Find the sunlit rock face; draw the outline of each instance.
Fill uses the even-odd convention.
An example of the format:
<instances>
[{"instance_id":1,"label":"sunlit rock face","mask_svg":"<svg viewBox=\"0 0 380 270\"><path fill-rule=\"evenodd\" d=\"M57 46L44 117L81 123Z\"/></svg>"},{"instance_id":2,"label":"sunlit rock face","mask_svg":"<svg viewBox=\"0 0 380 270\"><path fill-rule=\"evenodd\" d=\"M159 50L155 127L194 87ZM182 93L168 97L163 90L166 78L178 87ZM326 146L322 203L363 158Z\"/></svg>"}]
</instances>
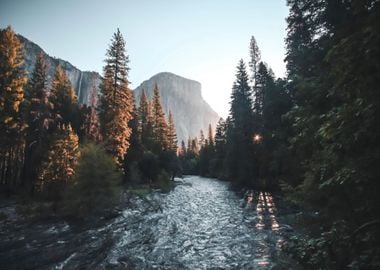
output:
<instances>
[{"instance_id":1,"label":"sunlit rock face","mask_svg":"<svg viewBox=\"0 0 380 270\"><path fill-rule=\"evenodd\" d=\"M155 82L159 86L162 105L167 116L170 109L172 111L177 131L178 145L183 139L186 143L189 136L192 137L199 136L201 128L207 136L208 126L211 122L214 131L219 118L218 115L203 98L201 92L201 84L196 81L184 78L174 74L166 72L162 72L145 81L134 90L137 105L139 102L142 89L144 89L147 96L152 99Z\"/></svg>"},{"instance_id":2,"label":"sunlit rock face","mask_svg":"<svg viewBox=\"0 0 380 270\"><path fill-rule=\"evenodd\" d=\"M36 44L30 41L24 37L18 34L18 37L24 46L25 54L25 67L28 73L28 76L31 76L35 65L38 54L43 53L46 61L48 65L48 81L49 86L54 76L55 68L59 63L68 76L73 86L78 97L79 102L87 105L91 103L91 98L93 95L96 97L99 90L99 85L101 77L97 72L83 71L80 70L67 61L57 58L52 57L47 54Z\"/></svg>"}]
</instances>

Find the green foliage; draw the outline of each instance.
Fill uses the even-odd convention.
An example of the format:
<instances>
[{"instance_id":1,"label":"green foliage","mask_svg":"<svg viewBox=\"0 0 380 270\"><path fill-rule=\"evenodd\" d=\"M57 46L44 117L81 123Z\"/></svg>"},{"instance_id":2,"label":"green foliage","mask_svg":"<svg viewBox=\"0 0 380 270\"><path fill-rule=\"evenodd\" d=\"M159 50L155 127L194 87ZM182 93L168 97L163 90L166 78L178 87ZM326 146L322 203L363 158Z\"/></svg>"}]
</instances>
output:
<instances>
[{"instance_id":1,"label":"green foliage","mask_svg":"<svg viewBox=\"0 0 380 270\"><path fill-rule=\"evenodd\" d=\"M147 99L144 91L142 91L139 104L139 108L134 110L134 117L130 124L132 131L132 135L130 139L131 145L125 157L124 164L127 182L132 185L143 184L149 183L153 185L157 184L160 172L162 170L169 174L171 179L174 179L175 175L179 173L180 169L178 164L176 130L173 116L169 110L168 124L161 105L158 85L155 85L154 92L154 96L151 102Z\"/></svg>"},{"instance_id":2,"label":"green foliage","mask_svg":"<svg viewBox=\"0 0 380 270\"><path fill-rule=\"evenodd\" d=\"M23 114L26 122L28 126L26 130L25 143L24 165L22 178L27 181L26 185L28 190L32 192L38 177L38 172L40 168L43 156L46 155L47 148L46 143L48 139L48 132L50 112L47 97L47 65L44 58L44 54L40 53L37 58L35 67L27 89L25 95L24 111Z\"/></svg>"},{"instance_id":3,"label":"green foliage","mask_svg":"<svg viewBox=\"0 0 380 270\"><path fill-rule=\"evenodd\" d=\"M215 140L214 138L215 144L215 154L214 158L210 163L210 171L212 175L217 177L223 179L225 178L224 171L224 163L226 147L227 137L227 125L225 120L224 122L222 118L221 117L216 127Z\"/></svg>"},{"instance_id":4,"label":"green foliage","mask_svg":"<svg viewBox=\"0 0 380 270\"><path fill-rule=\"evenodd\" d=\"M157 156L151 152L145 152L139 162L139 167L143 180L144 183L150 183L156 181L158 177L158 175L160 171L160 166L159 161Z\"/></svg>"},{"instance_id":5,"label":"green foliage","mask_svg":"<svg viewBox=\"0 0 380 270\"><path fill-rule=\"evenodd\" d=\"M157 183L158 186L162 192L168 192L172 189L173 185L173 181L171 180L169 175L167 174L165 170L162 170L158 176Z\"/></svg>"},{"instance_id":6,"label":"green foliage","mask_svg":"<svg viewBox=\"0 0 380 270\"><path fill-rule=\"evenodd\" d=\"M126 170L125 175L127 181L130 186L134 187L140 185L144 182L143 179L142 174L140 171L139 167L139 163L136 161L131 161L133 162L128 162L127 172Z\"/></svg>"},{"instance_id":7,"label":"green foliage","mask_svg":"<svg viewBox=\"0 0 380 270\"><path fill-rule=\"evenodd\" d=\"M257 79L258 68L260 61L261 57L261 53L254 36L252 36L250 41L249 52L250 59L249 64L249 66L251 70L251 78L250 78L254 92L258 84Z\"/></svg>"},{"instance_id":8,"label":"green foliage","mask_svg":"<svg viewBox=\"0 0 380 270\"><path fill-rule=\"evenodd\" d=\"M380 79L378 62L380 38L377 34L380 29L377 20L380 14L379 2L373 1L317 1L293 0L288 2L290 13L288 18L287 63L289 78L289 87L296 104L287 116L293 135L290 141L291 150L301 166L296 167L299 176L297 181L289 180L299 198L300 203L309 208L316 209L322 213L320 222L324 224L320 237L311 237L305 243L320 250L335 249L336 253L330 251L314 258L315 250L306 247L304 242L298 243L297 248L304 251L305 264L312 263L315 269L319 264L327 268L369 268L380 263L378 245L379 235L377 230L367 230L362 241L351 239L350 235L363 225L378 219L380 202L378 194L380 173L378 168L380 147L379 140L379 113L380 97L377 90Z\"/></svg>"},{"instance_id":9,"label":"green foliage","mask_svg":"<svg viewBox=\"0 0 380 270\"><path fill-rule=\"evenodd\" d=\"M145 196L152 192L151 188L148 186L140 186L139 188L135 188L129 189L127 190L132 194L136 194L138 196Z\"/></svg>"},{"instance_id":10,"label":"green foliage","mask_svg":"<svg viewBox=\"0 0 380 270\"><path fill-rule=\"evenodd\" d=\"M168 150L175 153L177 152L177 140L176 129L172 113L169 109L168 124L168 129L167 133L168 143Z\"/></svg>"},{"instance_id":11,"label":"green foliage","mask_svg":"<svg viewBox=\"0 0 380 270\"><path fill-rule=\"evenodd\" d=\"M23 68L24 60L24 53L22 45L14 32L9 25L6 29L0 30L0 161L0 188L4 188L9 193L12 187L19 184L20 167L22 167L24 139L24 130L26 126L23 120L20 108L24 98L24 89L27 79L26 74Z\"/></svg>"},{"instance_id":12,"label":"green foliage","mask_svg":"<svg viewBox=\"0 0 380 270\"><path fill-rule=\"evenodd\" d=\"M304 236L293 236L285 246L285 251L291 254L298 261L308 269L343 269L347 268L354 269L376 269L379 257L376 240L371 237L380 233L373 227L359 234L352 234L350 226L345 220L336 220L329 229L316 236L302 235ZM346 264L350 261L349 265Z\"/></svg>"},{"instance_id":13,"label":"green foliage","mask_svg":"<svg viewBox=\"0 0 380 270\"><path fill-rule=\"evenodd\" d=\"M181 165L182 173L186 175L195 175L199 174L199 161L197 157L193 157L191 158L185 157L187 158L181 159Z\"/></svg>"},{"instance_id":14,"label":"green foliage","mask_svg":"<svg viewBox=\"0 0 380 270\"><path fill-rule=\"evenodd\" d=\"M280 79L275 80L273 73L266 65L260 61L257 74L256 98L261 98L254 112L255 124L255 134L260 135L255 142L254 148L258 170L257 174L260 181L259 185L265 188L276 189L278 185L278 178L288 177L286 170L289 166L290 154L287 148L288 144L287 141L289 136L287 127L283 120L283 116L291 109L292 103L284 81Z\"/></svg>"},{"instance_id":15,"label":"green foliage","mask_svg":"<svg viewBox=\"0 0 380 270\"><path fill-rule=\"evenodd\" d=\"M113 159L107 154L102 145L90 144L84 145L81 149L81 154L77 168L75 177L73 181L70 185L64 197L63 204L64 212L67 214L82 217L88 215L100 214L107 210L111 209L118 201L119 197L122 177L121 173L117 169L117 167Z\"/></svg>"},{"instance_id":16,"label":"green foliage","mask_svg":"<svg viewBox=\"0 0 380 270\"><path fill-rule=\"evenodd\" d=\"M153 134L155 142L154 148L151 150L157 154L164 150L169 149L169 140L168 133L169 127L166 121L162 106L160 100L160 95L157 83L154 88L154 94L151 106L153 129ZM173 139L175 138L170 138Z\"/></svg>"},{"instance_id":17,"label":"green foliage","mask_svg":"<svg viewBox=\"0 0 380 270\"><path fill-rule=\"evenodd\" d=\"M151 107L147 98L144 90L142 90L142 93L140 97L139 107L137 113L137 117L139 122L138 129L141 139L141 144L147 149L152 150L153 148L154 143L153 130L153 121L152 116Z\"/></svg>"},{"instance_id":18,"label":"green foliage","mask_svg":"<svg viewBox=\"0 0 380 270\"><path fill-rule=\"evenodd\" d=\"M48 199L59 200L61 196L62 190L68 183L72 182L79 156L79 152L78 137L72 129L70 125L67 126L63 125L57 127L49 143L49 148L42 162L39 172L37 186L37 190L44 193Z\"/></svg>"},{"instance_id":19,"label":"green foliage","mask_svg":"<svg viewBox=\"0 0 380 270\"><path fill-rule=\"evenodd\" d=\"M62 124L68 124L73 125L75 118L74 113L78 105L77 102L77 98L74 90L68 77L59 64L56 67L51 89L49 95L49 100L51 107L51 119L55 126Z\"/></svg>"},{"instance_id":20,"label":"green foliage","mask_svg":"<svg viewBox=\"0 0 380 270\"><path fill-rule=\"evenodd\" d=\"M15 116L19 111L19 109L24 97L24 88L26 81L25 71L23 70L24 58L24 53L22 45L16 36L16 35L9 25L7 28L0 31L0 70L1 74L0 89L0 109L1 123L2 125L6 124L11 127L16 125L11 123L16 120Z\"/></svg>"},{"instance_id":21,"label":"green foliage","mask_svg":"<svg viewBox=\"0 0 380 270\"><path fill-rule=\"evenodd\" d=\"M140 160L142 156L144 151L141 139L141 133L139 129L139 117L137 109L134 106L133 114L133 118L130 120L129 125L131 128L132 133L130 139L130 146L124 158L123 167L124 165L125 180L131 184L134 185L141 181L140 171L139 173L137 166L138 161Z\"/></svg>"},{"instance_id":22,"label":"green foliage","mask_svg":"<svg viewBox=\"0 0 380 270\"><path fill-rule=\"evenodd\" d=\"M168 151L162 151L159 156L160 163L160 167L167 173L169 174L171 179L174 180L174 178L179 170L178 158L175 152L171 150L166 150Z\"/></svg>"},{"instance_id":23,"label":"green foliage","mask_svg":"<svg viewBox=\"0 0 380 270\"><path fill-rule=\"evenodd\" d=\"M248 83L248 76L244 62L241 59L237 68L236 80L234 83L231 98L230 120L230 124L227 128L226 136L227 134L226 152L225 163L227 176L235 185L252 185L254 176L253 147L252 139L253 133L253 117L252 110L251 89Z\"/></svg>"},{"instance_id":24,"label":"green foliage","mask_svg":"<svg viewBox=\"0 0 380 270\"><path fill-rule=\"evenodd\" d=\"M129 138L132 132L129 125L130 121L133 117L133 95L128 84L128 73L129 69L128 64L129 60L125 53L125 42L118 28L111 41L111 44L107 52L107 57L102 82L100 86L101 95L98 110L100 125L100 129L107 151L114 157L116 162L121 166L125 155L130 145Z\"/></svg>"}]
</instances>

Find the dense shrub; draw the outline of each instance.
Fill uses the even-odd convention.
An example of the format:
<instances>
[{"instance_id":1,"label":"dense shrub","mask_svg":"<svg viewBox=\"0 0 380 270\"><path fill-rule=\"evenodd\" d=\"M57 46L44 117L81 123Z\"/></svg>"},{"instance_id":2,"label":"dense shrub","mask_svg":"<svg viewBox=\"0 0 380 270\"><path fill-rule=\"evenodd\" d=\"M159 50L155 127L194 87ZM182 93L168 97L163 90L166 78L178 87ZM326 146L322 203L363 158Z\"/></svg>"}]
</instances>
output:
<instances>
[{"instance_id":1,"label":"dense shrub","mask_svg":"<svg viewBox=\"0 0 380 270\"><path fill-rule=\"evenodd\" d=\"M118 170L114 161L105 151L102 145L86 144L81 151L81 155L77 169L74 183L68 189L63 200L65 213L72 215L78 216L90 214L97 214L109 209L117 202L119 195L122 176Z\"/></svg>"}]
</instances>

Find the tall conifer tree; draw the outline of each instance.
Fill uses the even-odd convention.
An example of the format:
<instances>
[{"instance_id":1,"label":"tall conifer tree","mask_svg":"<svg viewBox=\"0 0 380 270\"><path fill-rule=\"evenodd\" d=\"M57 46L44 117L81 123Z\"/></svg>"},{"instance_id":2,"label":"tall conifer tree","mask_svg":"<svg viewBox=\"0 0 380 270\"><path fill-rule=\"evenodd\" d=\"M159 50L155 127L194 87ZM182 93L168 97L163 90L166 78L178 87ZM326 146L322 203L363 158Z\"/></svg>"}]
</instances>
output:
<instances>
[{"instance_id":1,"label":"tall conifer tree","mask_svg":"<svg viewBox=\"0 0 380 270\"><path fill-rule=\"evenodd\" d=\"M229 178L236 181L239 184L252 185L253 171L253 149L252 145L253 127L253 119L251 95L251 89L249 86L249 79L244 61L240 60L237 69L236 79L233 85L231 100L230 118L231 122L228 132L228 141L226 161L226 165Z\"/></svg>"},{"instance_id":2,"label":"tall conifer tree","mask_svg":"<svg viewBox=\"0 0 380 270\"><path fill-rule=\"evenodd\" d=\"M147 98L144 89L140 97L140 102L137 115L139 119L139 130L141 138L141 142L146 149L152 150L153 136L153 125L151 107Z\"/></svg>"},{"instance_id":3,"label":"tall conifer tree","mask_svg":"<svg viewBox=\"0 0 380 270\"><path fill-rule=\"evenodd\" d=\"M226 145L226 126L225 121L221 118L220 118L216 127L215 137L214 142L215 140L215 155L216 163L214 167L215 169L214 175L221 177L225 177L224 176L223 164L225 159Z\"/></svg>"},{"instance_id":4,"label":"tall conifer tree","mask_svg":"<svg viewBox=\"0 0 380 270\"><path fill-rule=\"evenodd\" d=\"M130 145L124 159L124 169L127 181L135 181L138 179L131 179L134 177L132 169L136 164L142 158L143 154L143 147L141 139L142 138L141 134L141 130L139 127L139 123L140 119L138 111L135 105L133 107L133 117L130 121L129 125L132 131L129 141L130 141Z\"/></svg>"},{"instance_id":5,"label":"tall conifer tree","mask_svg":"<svg viewBox=\"0 0 380 270\"><path fill-rule=\"evenodd\" d=\"M191 151L192 139L191 141L190 135L187 141L187 151Z\"/></svg>"},{"instance_id":6,"label":"tall conifer tree","mask_svg":"<svg viewBox=\"0 0 380 270\"><path fill-rule=\"evenodd\" d=\"M255 91L256 85L257 75L258 67L261 57L261 53L254 36L252 36L250 41L249 52L250 59L249 61L249 65L251 73L250 79L253 91Z\"/></svg>"},{"instance_id":7,"label":"tall conifer tree","mask_svg":"<svg viewBox=\"0 0 380 270\"><path fill-rule=\"evenodd\" d=\"M128 78L129 66L128 68L129 59L125 51L125 42L118 28L112 39L110 47L107 52L106 64L104 67L103 79L100 88L101 94L99 108L99 117L101 128L101 132L106 145L106 149L115 159L120 166L129 146L129 138L131 134L131 129L128 124L132 118L133 104L133 96L128 84Z\"/></svg>"},{"instance_id":8,"label":"tall conifer tree","mask_svg":"<svg viewBox=\"0 0 380 270\"><path fill-rule=\"evenodd\" d=\"M70 122L71 126L75 120L76 115L73 114L76 110L77 102L77 98L74 90L68 77L65 72L60 65L57 65L55 71L54 77L52 83L51 89L49 95L49 100L51 107L51 119L55 126L63 124L68 125Z\"/></svg>"},{"instance_id":9,"label":"tall conifer tree","mask_svg":"<svg viewBox=\"0 0 380 270\"><path fill-rule=\"evenodd\" d=\"M196 136L195 138L191 140L190 152L195 155L198 155L199 153L200 148L199 146L198 139Z\"/></svg>"},{"instance_id":10,"label":"tall conifer tree","mask_svg":"<svg viewBox=\"0 0 380 270\"><path fill-rule=\"evenodd\" d=\"M52 193L48 195L56 199L56 197L60 191L60 186L69 183L72 179L75 173L75 169L79 156L79 146L78 144L79 140L69 123L68 125L62 124L63 125L58 125L53 134L50 142L50 146L42 163L39 174L39 180L37 184L37 189L40 191L47 191Z\"/></svg>"},{"instance_id":11,"label":"tall conifer tree","mask_svg":"<svg viewBox=\"0 0 380 270\"><path fill-rule=\"evenodd\" d=\"M205 136L203 131L201 128L200 132L199 141L199 147L202 148L205 144Z\"/></svg>"},{"instance_id":12,"label":"tall conifer tree","mask_svg":"<svg viewBox=\"0 0 380 270\"><path fill-rule=\"evenodd\" d=\"M169 109L168 124L168 133L169 149L171 151L176 152L177 148L177 140L176 129L172 113Z\"/></svg>"},{"instance_id":13,"label":"tall conifer tree","mask_svg":"<svg viewBox=\"0 0 380 270\"><path fill-rule=\"evenodd\" d=\"M40 53L37 58L33 73L29 83L28 89L26 91L25 118L28 126L26 132L26 140L24 164L23 177L24 180L28 180L28 190L33 191L34 184L38 176L38 170L41 164L42 158L46 149L46 143L48 136L47 132L49 120L49 107L47 97L47 82L48 78L47 69L48 68L43 53Z\"/></svg>"},{"instance_id":14,"label":"tall conifer tree","mask_svg":"<svg viewBox=\"0 0 380 270\"><path fill-rule=\"evenodd\" d=\"M208 129L208 143L210 146L214 146L214 136L211 124L209 124Z\"/></svg>"},{"instance_id":15,"label":"tall conifer tree","mask_svg":"<svg viewBox=\"0 0 380 270\"><path fill-rule=\"evenodd\" d=\"M167 124L160 100L160 96L159 89L157 84L155 84L154 90L154 94L151 106L152 110L153 124L153 130L155 141L157 145L157 150L159 151L168 149L169 145L168 136L167 137L168 131L168 124Z\"/></svg>"},{"instance_id":16,"label":"tall conifer tree","mask_svg":"<svg viewBox=\"0 0 380 270\"><path fill-rule=\"evenodd\" d=\"M85 127L86 125L86 129L85 133L87 138L88 139L95 142L100 142L101 138L99 127L99 120L96 109L98 104L98 100L96 94L97 90L94 86L95 89L93 89L92 94L90 98L90 105L88 108L86 122Z\"/></svg>"},{"instance_id":17,"label":"tall conifer tree","mask_svg":"<svg viewBox=\"0 0 380 270\"><path fill-rule=\"evenodd\" d=\"M185 142L182 140L181 142L181 146L179 152L179 156L183 157L185 156L187 151Z\"/></svg>"},{"instance_id":18,"label":"tall conifer tree","mask_svg":"<svg viewBox=\"0 0 380 270\"><path fill-rule=\"evenodd\" d=\"M0 167L0 183L4 185L9 190L11 184L18 180L20 173L20 168L22 167L23 151L23 131L25 127L21 117L20 106L24 98L24 89L27 79L23 68L24 60L24 54L23 47L10 26L5 29L0 31L0 158L1 162Z\"/></svg>"}]
</instances>

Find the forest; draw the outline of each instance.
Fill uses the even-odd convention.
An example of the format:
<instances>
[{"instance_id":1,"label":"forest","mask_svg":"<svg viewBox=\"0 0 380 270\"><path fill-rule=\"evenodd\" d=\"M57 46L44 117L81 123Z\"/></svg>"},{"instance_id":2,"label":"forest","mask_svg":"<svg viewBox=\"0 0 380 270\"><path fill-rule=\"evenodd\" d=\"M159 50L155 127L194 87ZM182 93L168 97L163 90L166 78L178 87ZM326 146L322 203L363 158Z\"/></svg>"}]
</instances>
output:
<instances>
[{"instance_id":1,"label":"forest","mask_svg":"<svg viewBox=\"0 0 380 270\"><path fill-rule=\"evenodd\" d=\"M4 198L15 196L51 203L52 209L64 218L100 214L115 207L124 189L136 190L158 188L168 191L175 186L174 178L184 175L198 175L230 182L233 188L247 190L268 191L280 194L289 205L314 215L313 224L297 224L307 227L307 233L288 240L285 251L305 269L377 269L380 265L380 196L380 91L380 2L376 0L355 0L349 1L327 0L286 0L290 11L287 18L286 59L287 77L277 79L270 67L261 57L259 45L253 35L248 45L249 62L238 61L235 80L231 91L229 117L220 120L214 131L211 125L197 137L178 142L172 112L165 116L160 99L160 85L155 86L152 101L142 92L140 100L135 101L128 82L129 60L124 39L119 29L114 33L107 51L99 95L93 97L93 103L88 106L78 103L74 88L62 68L57 65L52 83L48 86L47 67L42 54L38 58L29 80L23 67L25 57L21 43L10 26L0 31L0 191Z\"/></svg>"}]
</instances>

